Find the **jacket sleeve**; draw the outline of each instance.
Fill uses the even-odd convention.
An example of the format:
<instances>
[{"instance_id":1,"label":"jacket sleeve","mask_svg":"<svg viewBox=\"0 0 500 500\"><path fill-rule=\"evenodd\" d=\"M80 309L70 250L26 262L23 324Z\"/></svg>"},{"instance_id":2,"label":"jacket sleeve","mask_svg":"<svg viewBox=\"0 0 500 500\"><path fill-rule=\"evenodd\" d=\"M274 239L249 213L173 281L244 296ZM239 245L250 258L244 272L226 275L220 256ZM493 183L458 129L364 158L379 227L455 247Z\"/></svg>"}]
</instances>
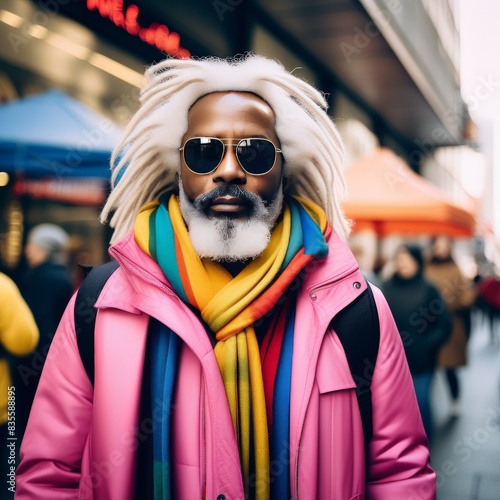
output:
<instances>
[{"instance_id":1,"label":"jacket sleeve","mask_svg":"<svg viewBox=\"0 0 500 500\"><path fill-rule=\"evenodd\" d=\"M0 274L0 303L1 307L0 318L0 345L4 347L8 352L14 355L21 356L27 355L35 349L39 339L39 332L31 311L22 297L17 287L12 280L5 275Z\"/></svg>"},{"instance_id":2,"label":"jacket sleeve","mask_svg":"<svg viewBox=\"0 0 500 500\"><path fill-rule=\"evenodd\" d=\"M77 499L82 458L90 428L93 390L80 358L74 327L74 296L70 301L62 318L50 348L32 408L20 452L21 461L17 471L17 484L16 499L23 500L37 499L42 500Z\"/></svg>"},{"instance_id":3,"label":"jacket sleeve","mask_svg":"<svg viewBox=\"0 0 500 500\"><path fill-rule=\"evenodd\" d=\"M410 500L434 500L436 496L435 474L429 464L429 453L427 440L417 404L413 386L401 339L389 308L380 290L373 288L379 314L380 326L380 345L372 381L373 423L373 436L369 451L367 475L367 497L371 500L401 499Z\"/></svg>"}]
</instances>

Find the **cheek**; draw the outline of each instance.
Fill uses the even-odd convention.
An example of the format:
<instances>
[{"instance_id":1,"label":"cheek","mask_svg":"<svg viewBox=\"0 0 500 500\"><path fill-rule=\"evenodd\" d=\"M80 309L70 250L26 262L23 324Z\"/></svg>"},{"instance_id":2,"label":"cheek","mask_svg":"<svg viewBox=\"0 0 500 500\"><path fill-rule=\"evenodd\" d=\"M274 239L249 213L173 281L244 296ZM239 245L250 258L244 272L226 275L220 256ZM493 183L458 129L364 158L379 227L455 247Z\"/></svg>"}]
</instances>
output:
<instances>
[{"instance_id":1,"label":"cheek","mask_svg":"<svg viewBox=\"0 0 500 500\"><path fill-rule=\"evenodd\" d=\"M205 193L205 184L204 179L209 176L203 176L197 175L192 172L183 165L181 168L181 178L183 186L185 193L189 199L193 200L199 195Z\"/></svg>"},{"instance_id":2,"label":"cheek","mask_svg":"<svg viewBox=\"0 0 500 500\"><path fill-rule=\"evenodd\" d=\"M271 201L275 196L279 188L280 184L279 180L271 183L267 183L263 186L258 194L266 201Z\"/></svg>"},{"instance_id":3,"label":"cheek","mask_svg":"<svg viewBox=\"0 0 500 500\"><path fill-rule=\"evenodd\" d=\"M273 171L266 175L262 176L248 176L246 189L257 194L267 201L273 199L281 184L281 168L277 169L273 169Z\"/></svg>"}]
</instances>

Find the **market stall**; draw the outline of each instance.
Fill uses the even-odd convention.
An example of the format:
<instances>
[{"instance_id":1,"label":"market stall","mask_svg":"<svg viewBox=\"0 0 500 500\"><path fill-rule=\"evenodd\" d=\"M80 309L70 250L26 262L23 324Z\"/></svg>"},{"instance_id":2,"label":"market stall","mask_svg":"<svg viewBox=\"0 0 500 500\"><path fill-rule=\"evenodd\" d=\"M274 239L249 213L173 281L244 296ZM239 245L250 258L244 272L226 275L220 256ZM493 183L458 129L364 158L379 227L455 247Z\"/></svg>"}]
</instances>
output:
<instances>
[{"instance_id":1,"label":"market stall","mask_svg":"<svg viewBox=\"0 0 500 500\"><path fill-rule=\"evenodd\" d=\"M392 234L411 235L425 235L446 234L452 236L473 236L475 229L475 218L472 212L452 202L443 191L429 181L415 173L400 157L387 148L378 148L371 153L359 159L345 169L345 173L349 196L343 206L347 216L354 221L353 231L372 230L380 237Z\"/></svg>"}]
</instances>

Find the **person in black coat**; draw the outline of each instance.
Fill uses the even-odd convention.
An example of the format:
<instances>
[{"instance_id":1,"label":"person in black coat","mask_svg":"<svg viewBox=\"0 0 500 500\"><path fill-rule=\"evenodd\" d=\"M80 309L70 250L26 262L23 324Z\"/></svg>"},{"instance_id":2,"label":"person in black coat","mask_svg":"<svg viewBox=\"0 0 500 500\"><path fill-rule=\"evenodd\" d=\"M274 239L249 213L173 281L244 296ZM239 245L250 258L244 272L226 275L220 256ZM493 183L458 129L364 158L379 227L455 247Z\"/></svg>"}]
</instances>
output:
<instances>
[{"instance_id":1,"label":"person in black coat","mask_svg":"<svg viewBox=\"0 0 500 500\"><path fill-rule=\"evenodd\" d=\"M402 339L413 380L416 394L424 425L429 441L432 435L432 416L430 404L430 393L432 381L437 367L437 359L441 347L450 336L452 323L446 304L436 287L424 278L423 271L424 260L421 249L414 245L402 245L397 251L395 257L395 273L390 279L382 283L382 288L391 309Z\"/></svg>"},{"instance_id":2,"label":"person in black coat","mask_svg":"<svg viewBox=\"0 0 500 500\"><path fill-rule=\"evenodd\" d=\"M33 354L21 360L17 365L16 374L16 382L20 389L17 402L18 421L17 425L19 433L22 436L47 354L53 337L66 306L73 293L73 286L70 268L65 263L65 252L69 238L66 232L59 226L52 224L41 224L36 226L29 232L25 251L25 255L29 268L20 283L19 288L35 319L40 335L38 346Z\"/></svg>"}]
</instances>

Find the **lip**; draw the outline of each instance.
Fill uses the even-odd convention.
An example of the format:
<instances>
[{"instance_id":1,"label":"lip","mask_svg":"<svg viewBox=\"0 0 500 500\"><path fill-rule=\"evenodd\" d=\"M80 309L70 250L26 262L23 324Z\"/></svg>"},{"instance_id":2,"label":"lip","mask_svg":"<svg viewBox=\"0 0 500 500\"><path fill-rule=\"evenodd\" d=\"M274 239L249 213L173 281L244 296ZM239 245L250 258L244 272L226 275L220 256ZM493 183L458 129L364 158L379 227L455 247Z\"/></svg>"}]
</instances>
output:
<instances>
[{"instance_id":1,"label":"lip","mask_svg":"<svg viewBox=\"0 0 500 500\"><path fill-rule=\"evenodd\" d=\"M227 196L223 196L215 199L209 206L209 210L216 213L235 214L246 213L249 209L249 205L248 201L242 198Z\"/></svg>"}]
</instances>

